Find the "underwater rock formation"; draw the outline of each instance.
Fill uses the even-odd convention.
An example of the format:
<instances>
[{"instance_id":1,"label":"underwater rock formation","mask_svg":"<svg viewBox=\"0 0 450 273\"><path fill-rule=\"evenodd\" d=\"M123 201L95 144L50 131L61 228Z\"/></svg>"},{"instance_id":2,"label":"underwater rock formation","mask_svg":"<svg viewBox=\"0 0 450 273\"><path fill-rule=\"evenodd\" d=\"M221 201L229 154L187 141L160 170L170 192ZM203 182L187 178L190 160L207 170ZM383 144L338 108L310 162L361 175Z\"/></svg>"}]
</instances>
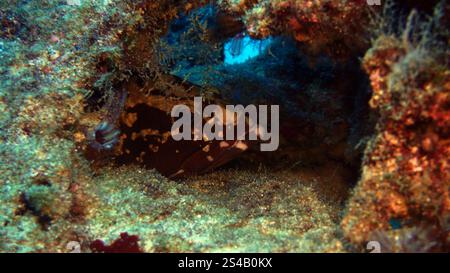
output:
<instances>
[{"instance_id":1,"label":"underwater rock formation","mask_svg":"<svg viewBox=\"0 0 450 273\"><path fill-rule=\"evenodd\" d=\"M431 222L433 227L445 232L449 230L448 221L450 214L449 139L450 117L450 76L448 66L448 30L441 30L447 18L442 15L449 11L442 7L435 12L433 21L423 21L416 12L411 13L405 30L398 37L394 34L379 36L364 58L363 65L370 77L373 90L370 106L379 114L375 137L369 142L364 158L362 176L348 205L348 211L342 223L345 234L355 243L366 242L371 233L377 230L390 229L389 220L398 219L407 226L419 225L424 221Z\"/></svg>"},{"instance_id":2,"label":"underwater rock formation","mask_svg":"<svg viewBox=\"0 0 450 273\"><path fill-rule=\"evenodd\" d=\"M448 3L444 0L430 20L420 12L432 12L436 1L400 1L394 11L408 13L417 8L407 22L367 7L366 1L222 0L212 7L211 1L139 0L80 1L80 6L57 0L28 1L4 0L0 5L0 252L71 252L70 243L77 242L82 252L329 252L364 251L366 241L378 240L385 252L449 251L449 152L449 104L448 30L437 26L448 26ZM219 159L209 161L203 149L212 143L188 143L160 142L170 138L167 129L172 122L167 115L175 103L189 104L197 93L210 102L241 104L281 104L281 148L274 153L262 154L248 149L245 154L209 146L209 152ZM265 38L265 45L253 57L232 65L225 63L225 53L240 55L249 40L257 44ZM175 181L169 178L184 168L191 174Z\"/></svg>"},{"instance_id":3,"label":"underwater rock formation","mask_svg":"<svg viewBox=\"0 0 450 273\"><path fill-rule=\"evenodd\" d=\"M342 244L337 238L340 200L345 196L345 181L340 180L336 185L342 184L332 191L326 187L331 176L326 175L319 177L301 176L293 172L274 173L261 170L257 174L243 170L232 170L215 172L206 176L192 177L183 182L170 181L153 171L134 167L111 168L107 167L100 176L95 178L95 183L89 183L88 191L96 195L95 202L89 210L90 214L83 226L84 234L90 238L101 239L105 245L111 245L123 231L140 236L139 245L144 252L288 252L296 251L301 252L345 251Z\"/></svg>"},{"instance_id":4,"label":"underwater rock formation","mask_svg":"<svg viewBox=\"0 0 450 273\"><path fill-rule=\"evenodd\" d=\"M2 26L0 46L0 107L2 111L0 118L0 161L0 198L2 202L0 209L0 251L5 252L67 252L66 245L69 241L80 241L83 237L82 224L88 216L89 203L96 197L86 191L86 186L93 172L81 152L86 144L87 137L86 132L90 132L107 116L108 110L87 112L84 106L92 104L93 99L104 97L116 78L122 76L111 72L123 66L122 59L124 47L122 34L135 28L142 20L142 7L123 1L83 1L81 6L73 6L52 0L38 1L19 1L11 0L0 2ZM170 9L184 9L188 6L156 7L160 4L153 4L156 13L151 16L154 20L170 19ZM95 94L96 89L106 93Z\"/></svg>"},{"instance_id":5,"label":"underwater rock formation","mask_svg":"<svg viewBox=\"0 0 450 273\"><path fill-rule=\"evenodd\" d=\"M326 52L335 57L348 57L349 53L353 53L363 50L367 45L367 31L370 26L368 19L370 11L366 0L350 1L343 0L331 1L279 0L275 1L265 0L248 0L238 1L222 0L218 3L231 13L240 15L250 35L260 38L280 34L287 33L306 46L304 50L313 55Z\"/></svg>"}]
</instances>

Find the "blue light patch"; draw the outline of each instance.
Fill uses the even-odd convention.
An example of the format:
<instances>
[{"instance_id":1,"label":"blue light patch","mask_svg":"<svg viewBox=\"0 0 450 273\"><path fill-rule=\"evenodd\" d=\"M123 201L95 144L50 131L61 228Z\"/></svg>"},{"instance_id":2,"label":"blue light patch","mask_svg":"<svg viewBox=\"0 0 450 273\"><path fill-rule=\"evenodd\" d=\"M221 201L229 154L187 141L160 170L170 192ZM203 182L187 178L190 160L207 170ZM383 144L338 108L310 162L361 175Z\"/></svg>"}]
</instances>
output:
<instances>
[{"instance_id":1,"label":"blue light patch","mask_svg":"<svg viewBox=\"0 0 450 273\"><path fill-rule=\"evenodd\" d=\"M259 40L253 39L249 36L245 36L241 38L234 38L227 42L224 46L225 64L230 65L245 63L249 60L254 58L262 54L272 42L272 38L268 38L263 40Z\"/></svg>"}]
</instances>

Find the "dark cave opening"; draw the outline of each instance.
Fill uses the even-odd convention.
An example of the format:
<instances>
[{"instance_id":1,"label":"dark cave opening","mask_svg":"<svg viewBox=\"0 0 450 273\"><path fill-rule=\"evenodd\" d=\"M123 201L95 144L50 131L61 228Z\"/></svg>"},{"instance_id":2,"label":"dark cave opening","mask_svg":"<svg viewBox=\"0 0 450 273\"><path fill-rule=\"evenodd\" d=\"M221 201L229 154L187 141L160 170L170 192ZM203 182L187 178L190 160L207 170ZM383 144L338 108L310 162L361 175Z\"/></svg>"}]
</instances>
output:
<instances>
[{"instance_id":1,"label":"dark cave opening","mask_svg":"<svg viewBox=\"0 0 450 273\"><path fill-rule=\"evenodd\" d=\"M177 93L169 92L151 76L147 77L136 71L126 82L119 82L112 85L113 89L125 88L128 94L128 100L121 115L119 128L122 134L115 160L116 164L136 164L156 169L164 175L172 178L184 177L183 173L178 177L181 168L186 175L202 174L216 170L235 168L257 169L262 165L271 170L298 168L320 169L324 166L337 166L342 169L349 186L354 186L359 178L366 136L372 134L374 119L367 104L371 96L369 82L361 67L359 55L343 61L324 55L311 57L301 51L297 42L286 36L276 36L263 40L251 39L237 26L232 32L220 35L215 32L221 27L214 8L206 6L174 20L156 47L160 70L171 86L177 86L181 91ZM177 142L170 138L170 128L174 120L170 115L171 108L176 104L190 104L196 95L205 96L208 102L237 105L280 105L280 148L274 152L260 152L251 145L245 152L221 148L219 143L187 141ZM102 95L108 90L100 86L90 99L89 108L105 106ZM107 67L107 60L100 60L99 69ZM130 52L129 55L140 56L139 52ZM212 153L213 160L208 160Z\"/></svg>"},{"instance_id":2,"label":"dark cave opening","mask_svg":"<svg viewBox=\"0 0 450 273\"><path fill-rule=\"evenodd\" d=\"M448 191L450 107L450 75L448 65L448 0L387 0L377 7L368 7L366 1L239 0L195 1L112 0L108 1L27 1L2 4L6 12L1 11L0 50L3 55L0 105L1 154L5 162L1 167L2 231L0 250L11 252L212 252L216 253L369 252L434 252L449 250L450 196ZM269 113L264 127L279 136L276 151L262 151L261 146L273 140L214 139L203 132L210 119L205 109L212 104L222 111L229 106L278 106L281 113ZM183 131L195 136L201 126L199 140L178 140L172 130L181 117L172 114L175 107L182 105L190 121ZM238 121L221 118L229 112L219 112L219 127L238 129ZM243 118L244 131L235 135L250 135L251 120ZM199 96L203 107L196 109ZM279 123L273 126L273 115Z\"/></svg>"},{"instance_id":3,"label":"dark cave opening","mask_svg":"<svg viewBox=\"0 0 450 273\"><path fill-rule=\"evenodd\" d=\"M334 59L326 55L311 57L302 52L297 43L287 36L272 37L261 40L253 39L243 32L213 40L213 46L207 44L212 42L205 38L211 31L196 28L190 18L200 18L205 22L212 24L211 29L217 28L212 7L204 7L173 22L169 32L161 39L167 47L174 48L176 53L171 59L171 63L165 68L167 72L183 80L204 88L211 86L220 91L219 98L231 104L281 105L280 124L281 146L276 152L262 153L253 148L238 159L225 166L233 166L251 165L255 162L263 162L271 168L283 168L299 162L303 165L312 166L330 161L337 162L352 170L349 180L354 185L358 179L364 147L363 139L372 133L374 121L367 104L371 95L369 81L360 64L360 56L354 56L344 61ZM216 56L207 63L196 58L201 55ZM189 32L189 42L185 42Z\"/></svg>"}]
</instances>

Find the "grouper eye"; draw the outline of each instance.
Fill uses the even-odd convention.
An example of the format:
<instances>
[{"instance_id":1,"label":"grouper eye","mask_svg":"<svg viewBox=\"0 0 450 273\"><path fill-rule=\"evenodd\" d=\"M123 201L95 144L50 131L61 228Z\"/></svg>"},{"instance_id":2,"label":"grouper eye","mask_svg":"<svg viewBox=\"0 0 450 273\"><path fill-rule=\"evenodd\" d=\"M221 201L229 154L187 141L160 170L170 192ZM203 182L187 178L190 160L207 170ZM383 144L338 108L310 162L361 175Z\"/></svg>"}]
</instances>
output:
<instances>
[{"instance_id":1,"label":"grouper eye","mask_svg":"<svg viewBox=\"0 0 450 273\"><path fill-rule=\"evenodd\" d=\"M112 124L106 121L102 121L93 131L90 135L89 142L91 147L97 150L111 150L118 141L118 138L120 134L120 130L119 130Z\"/></svg>"}]
</instances>

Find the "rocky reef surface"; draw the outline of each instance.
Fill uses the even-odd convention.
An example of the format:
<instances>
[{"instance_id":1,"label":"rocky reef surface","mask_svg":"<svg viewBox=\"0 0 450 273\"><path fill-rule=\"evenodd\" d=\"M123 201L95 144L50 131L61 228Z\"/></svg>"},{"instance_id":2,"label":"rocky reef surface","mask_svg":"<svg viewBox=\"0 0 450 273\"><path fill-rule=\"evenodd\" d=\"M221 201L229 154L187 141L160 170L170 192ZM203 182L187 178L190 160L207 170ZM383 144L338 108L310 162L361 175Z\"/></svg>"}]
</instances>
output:
<instances>
[{"instance_id":1,"label":"rocky reef surface","mask_svg":"<svg viewBox=\"0 0 450 273\"><path fill-rule=\"evenodd\" d=\"M449 250L450 185L449 168L450 89L448 15L448 1L392 1L383 7L368 7L366 1L229 0L211 1L44 0L40 1L8 0L0 2L0 252L70 252L72 242L78 242L82 252L362 252L370 240L380 241L384 252L432 252ZM250 146L238 153L213 142L203 141L198 145L178 145L168 140L167 129L171 125L170 107L178 103L190 104L194 95L201 95L208 101L220 104L281 104L280 150L270 153L261 153ZM227 54L240 57L249 40L258 45L257 56L238 64L227 64ZM180 177L166 177L187 166L199 173Z\"/></svg>"}]
</instances>

